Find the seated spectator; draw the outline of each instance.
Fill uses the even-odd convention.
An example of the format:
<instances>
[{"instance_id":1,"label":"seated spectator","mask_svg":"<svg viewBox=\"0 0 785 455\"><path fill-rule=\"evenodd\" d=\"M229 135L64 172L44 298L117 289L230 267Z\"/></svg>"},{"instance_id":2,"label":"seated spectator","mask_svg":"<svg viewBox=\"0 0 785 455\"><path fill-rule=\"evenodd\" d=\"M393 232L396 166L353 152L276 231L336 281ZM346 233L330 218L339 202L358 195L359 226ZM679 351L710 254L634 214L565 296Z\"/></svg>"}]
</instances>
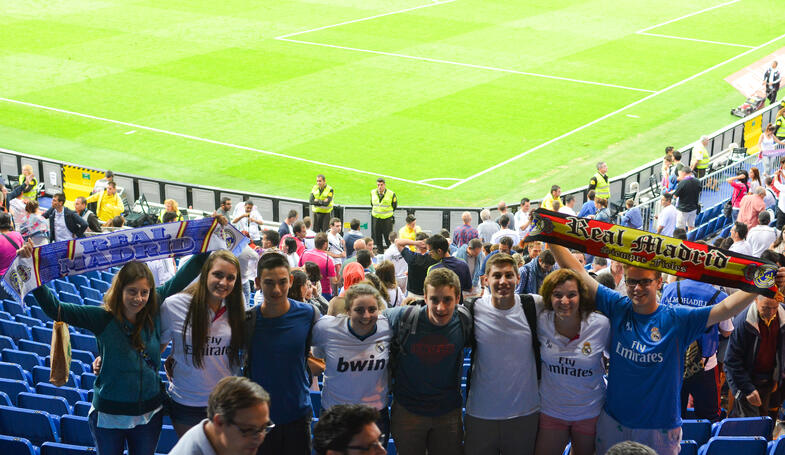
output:
<instances>
[{"instance_id":1,"label":"seated spectator","mask_svg":"<svg viewBox=\"0 0 785 455\"><path fill-rule=\"evenodd\" d=\"M752 250L746 239L748 232L746 224L736 221L733 226L730 233L730 237L733 241L733 243L729 249L734 252L747 255L752 255Z\"/></svg>"},{"instance_id":2,"label":"seated spectator","mask_svg":"<svg viewBox=\"0 0 785 455\"><path fill-rule=\"evenodd\" d=\"M729 341L724 364L728 385L735 398L733 408L730 413L730 417L752 417L769 415L769 400L774 389L782 378L783 368L781 360L785 354L783 347L785 343L785 309L774 299L758 295L754 304L733 319L734 329Z\"/></svg>"},{"instance_id":3,"label":"seated spectator","mask_svg":"<svg viewBox=\"0 0 785 455\"><path fill-rule=\"evenodd\" d=\"M502 228L492 219L490 211L487 209L483 209L480 213L480 217L482 221L478 228L478 234L482 241L486 243L490 243L493 235Z\"/></svg>"},{"instance_id":4,"label":"seated spectator","mask_svg":"<svg viewBox=\"0 0 785 455\"><path fill-rule=\"evenodd\" d=\"M42 217L38 212L38 202L34 200L29 200L25 207L26 215L17 229L22 235L25 240L30 239L36 247L38 246L49 243L49 222Z\"/></svg>"},{"instance_id":5,"label":"seated spectator","mask_svg":"<svg viewBox=\"0 0 785 455\"><path fill-rule=\"evenodd\" d=\"M641 212L639 207L633 207L634 203L634 199L627 199L625 203L626 211L622 217L621 224L626 227L630 227L636 229L642 229L643 223Z\"/></svg>"},{"instance_id":6,"label":"seated spectator","mask_svg":"<svg viewBox=\"0 0 785 455\"><path fill-rule=\"evenodd\" d=\"M376 423L379 414L374 408L359 404L339 405L335 406L321 416L314 428L314 450L317 455L336 455L347 454L354 451L365 454L386 454L385 446L379 441L383 436Z\"/></svg>"},{"instance_id":7,"label":"seated spectator","mask_svg":"<svg viewBox=\"0 0 785 455\"><path fill-rule=\"evenodd\" d=\"M184 434L171 451L169 455L199 455L255 453L275 424L270 419L270 397L262 387L246 378L233 376L221 379L210 394L207 407L207 417Z\"/></svg>"},{"instance_id":8,"label":"seated spectator","mask_svg":"<svg viewBox=\"0 0 785 455\"><path fill-rule=\"evenodd\" d=\"M216 209L215 214L221 215L228 219L232 219L232 202L231 198L227 197L222 197L221 199L219 208Z\"/></svg>"},{"instance_id":9,"label":"seated spectator","mask_svg":"<svg viewBox=\"0 0 785 455\"><path fill-rule=\"evenodd\" d=\"M747 243L749 244L752 256L758 257L778 239L779 233L774 227L770 227L771 217L770 213L766 209L758 214L758 224L750 229L749 230L746 237Z\"/></svg>"},{"instance_id":10,"label":"seated spectator","mask_svg":"<svg viewBox=\"0 0 785 455\"><path fill-rule=\"evenodd\" d=\"M183 221L183 215L179 208L177 202L173 199L166 199L164 202L164 209L160 211L158 216L159 222L163 222L164 215L168 213L174 214L173 221Z\"/></svg>"},{"instance_id":11,"label":"seated spectator","mask_svg":"<svg viewBox=\"0 0 785 455\"><path fill-rule=\"evenodd\" d=\"M739 207L740 209L737 220L747 225L748 229L758 225L758 214L766 210L766 206L764 199L767 191L761 186L757 186L753 192L742 197Z\"/></svg>"}]
</instances>

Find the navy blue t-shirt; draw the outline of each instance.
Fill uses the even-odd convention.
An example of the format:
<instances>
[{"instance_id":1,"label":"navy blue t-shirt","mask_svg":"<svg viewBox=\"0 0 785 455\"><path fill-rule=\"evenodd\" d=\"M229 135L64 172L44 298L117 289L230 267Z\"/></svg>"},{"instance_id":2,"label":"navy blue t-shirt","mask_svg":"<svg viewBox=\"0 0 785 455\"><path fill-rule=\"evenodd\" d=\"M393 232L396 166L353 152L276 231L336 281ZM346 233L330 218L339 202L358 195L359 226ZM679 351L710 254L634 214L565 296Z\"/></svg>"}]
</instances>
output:
<instances>
[{"instance_id":1,"label":"navy blue t-shirt","mask_svg":"<svg viewBox=\"0 0 785 455\"><path fill-rule=\"evenodd\" d=\"M434 269L443 267L451 270L457 274L459 278L461 286L461 290L468 292L472 290L472 279L467 263L458 258L450 256L451 257L445 257L439 262L431 266L428 270L429 273Z\"/></svg>"},{"instance_id":2,"label":"navy blue t-shirt","mask_svg":"<svg viewBox=\"0 0 785 455\"><path fill-rule=\"evenodd\" d=\"M252 341L250 379L262 386L271 395L270 412L270 419L277 424L287 424L312 414L312 410L309 390L310 384L310 375L307 369L305 354L306 341L314 318L314 307L308 304L289 299L290 305L289 311L280 317L272 318L263 317L260 310L256 310L256 321Z\"/></svg>"}]
</instances>

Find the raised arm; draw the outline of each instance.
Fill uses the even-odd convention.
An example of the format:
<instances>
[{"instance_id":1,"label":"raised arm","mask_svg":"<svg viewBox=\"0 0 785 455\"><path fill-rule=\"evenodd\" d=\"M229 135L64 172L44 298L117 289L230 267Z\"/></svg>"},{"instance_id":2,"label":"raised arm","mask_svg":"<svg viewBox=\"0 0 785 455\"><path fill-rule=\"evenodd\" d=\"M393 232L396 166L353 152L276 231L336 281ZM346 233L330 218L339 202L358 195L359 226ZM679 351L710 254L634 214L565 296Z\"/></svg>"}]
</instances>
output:
<instances>
[{"instance_id":1,"label":"raised arm","mask_svg":"<svg viewBox=\"0 0 785 455\"><path fill-rule=\"evenodd\" d=\"M707 328L726 319L731 318L739 313L751 303L755 299L756 294L741 291L737 291L726 298L712 308L706 326ZM785 286L785 267L780 267L776 273L775 282L778 288L781 289Z\"/></svg>"},{"instance_id":2,"label":"raised arm","mask_svg":"<svg viewBox=\"0 0 785 455\"><path fill-rule=\"evenodd\" d=\"M554 255L555 258L560 268L566 268L576 272L587 287L591 298L594 298L597 292L599 283L591 277L585 269L570 252L568 249L562 246L554 244L548 244L548 247Z\"/></svg>"},{"instance_id":3,"label":"raised arm","mask_svg":"<svg viewBox=\"0 0 785 455\"><path fill-rule=\"evenodd\" d=\"M71 325L89 330L95 334L100 334L111 318L112 316L105 310L101 307L88 305L80 305L61 303L58 299L47 286L41 286L33 290L33 294L44 312L51 318L56 321L62 321ZM58 315L58 307L60 311Z\"/></svg>"}]
</instances>

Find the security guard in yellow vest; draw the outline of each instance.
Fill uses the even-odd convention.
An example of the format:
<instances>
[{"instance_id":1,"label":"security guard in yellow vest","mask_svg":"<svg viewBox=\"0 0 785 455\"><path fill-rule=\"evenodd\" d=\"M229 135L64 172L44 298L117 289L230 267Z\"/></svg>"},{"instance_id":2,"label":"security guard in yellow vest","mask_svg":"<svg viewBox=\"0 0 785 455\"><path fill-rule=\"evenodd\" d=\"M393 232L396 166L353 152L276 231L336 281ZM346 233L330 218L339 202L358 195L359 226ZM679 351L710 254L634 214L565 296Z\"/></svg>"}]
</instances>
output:
<instances>
[{"instance_id":1,"label":"security guard in yellow vest","mask_svg":"<svg viewBox=\"0 0 785 455\"><path fill-rule=\"evenodd\" d=\"M392 232L394 224L394 211L397 207L397 197L393 191L386 188L386 184L384 178L377 178L377 190L371 190L372 220L372 232L374 243L381 250L386 249L390 246L389 233Z\"/></svg>"},{"instance_id":2,"label":"security guard in yellow vest","mask_svg":"<svg viewBox=\"0 0 785 455\"><path fill-rule=\"evenodd\" d=\"M692 167L695 171L695 178L702 178L705 174L709 164L710 156L707 147L709 143L709 139L708 136L702 136L700 142L693 150L693 158Z\"/></svg>"},{"instance_id":3,"label":"security guard in yellow vest","mask_svg":"<svg viewBox=\"0 0 785 455\"><path fill-rule=\"evenodd\" d=\"M23 198L34 201L37 200L37 190L38 182L33 173L33 169L31 165L24 165L22 168L22 174L18 178L18 182L21 188Z\"/></svg>"},{"instance_id":4,"label":"security guard in yellow vest","mask_svg":"<svg viewBox=\"0 0 785 455\"><path fill-rule=\"evenodd\" d=\"M317 176L316 185L312 188L310 196L311 211L313 215L313 224L315 232L327 232L329 229L329 222L333 209L334 191L332 187L326 184L326 180L324 175L321 174Z\"/></svg>"},{"instance_id":5,"label":"security guard in yellow vest","mask_svg":"<svg viewBox=\"0 0 785 455\"><path fill-rule=\"evenodd\" d=\"M785 107L779 109L774 125L775 129L774 133L777 138L781 140L785 140ZM783 101L785 104L785 99Z\"/></svg>"},{"instance_id":6,"label":"security guard in yellow vest","mask_svg":"<svg viewBox=\"0 0 785 455\"><path fill-rule=\"evenodd\" d=\"M607 175L607 164L604 162L599 162L597 165L598 172L594 174L590 180L589 186L589 190L595 190L595 197L601 197L607 200L610 199L609 177Z\"/></svg>"}]
</instances>

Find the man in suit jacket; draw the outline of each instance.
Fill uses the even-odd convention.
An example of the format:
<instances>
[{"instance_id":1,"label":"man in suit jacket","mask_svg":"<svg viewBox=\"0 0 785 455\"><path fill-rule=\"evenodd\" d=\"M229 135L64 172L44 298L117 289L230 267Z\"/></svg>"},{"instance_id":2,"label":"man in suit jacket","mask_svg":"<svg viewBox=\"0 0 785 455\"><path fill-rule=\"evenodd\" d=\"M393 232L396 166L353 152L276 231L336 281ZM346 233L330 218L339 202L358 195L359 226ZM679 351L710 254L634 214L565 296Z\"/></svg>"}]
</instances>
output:
<instances>
[{"instance_id":1,"label":"man in suit jacket","mask_svg":"<svg viewBox=\"0 0 785 455\"><path fill-rule=\"evenodd\" d=\"M52 201L52 206L43 216L49 220L50 224L50 228L49 233L51 242L69 240L76 238L83 237L84 233L88 226L87 222L74 211L65 207L64 204L66 199L63 193L54 194Z\"/></svg>"}]
</instances>

